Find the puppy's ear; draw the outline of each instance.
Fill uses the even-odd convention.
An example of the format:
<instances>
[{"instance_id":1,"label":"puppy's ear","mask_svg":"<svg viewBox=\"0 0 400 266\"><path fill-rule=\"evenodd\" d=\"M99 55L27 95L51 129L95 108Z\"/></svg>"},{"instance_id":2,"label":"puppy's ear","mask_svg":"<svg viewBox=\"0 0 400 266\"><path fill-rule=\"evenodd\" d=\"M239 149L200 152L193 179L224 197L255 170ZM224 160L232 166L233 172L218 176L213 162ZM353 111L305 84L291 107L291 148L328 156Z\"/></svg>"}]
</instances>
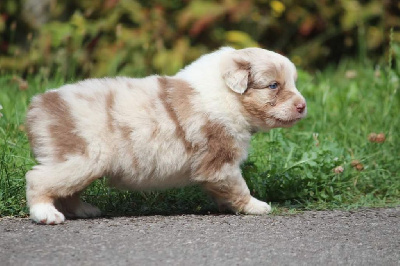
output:
<instances>
[{"instance_id":1,"label":"puppy's ear","mask_svg":"<svg viewBox=\"0 0 400 266\"><path fill-rule=\"evenodd\" d=\"M250 63L244 58L238 55L234 52L225 55L221 61L221 68L222 76L227 86L234 91L241 94L245 92L247 88L250 69Z\"/></svg>"}]
</instances>

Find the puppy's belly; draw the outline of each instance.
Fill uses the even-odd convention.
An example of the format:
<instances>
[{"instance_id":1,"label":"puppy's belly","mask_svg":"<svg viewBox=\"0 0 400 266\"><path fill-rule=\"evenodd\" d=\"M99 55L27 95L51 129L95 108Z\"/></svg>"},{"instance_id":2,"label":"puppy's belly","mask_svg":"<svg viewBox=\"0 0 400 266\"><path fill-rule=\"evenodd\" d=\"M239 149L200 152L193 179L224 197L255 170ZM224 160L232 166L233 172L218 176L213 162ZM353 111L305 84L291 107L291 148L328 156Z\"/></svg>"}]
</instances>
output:
<instances>
[{"instance_id":1,"label":"puppy's belly","mask_svg":"<svg viewBox=\"0 0 400 266\"><path fill-rule=\"evenodd\" d=\"M139 173L123 174L110 175L110 185L118 188L138 191L139 190L159 190L171 188L176 188L185 186L193 184L190 177L190 171L187 169L183 169L175 173L169 175L165 175L157 174L157 168L154 168L149 175L144 175Z\"/></svg>"},{"instance_id":2,"label":"puppy's belly","mask_svg":"<svg viewBox=\"0 0 400 266\"><path fill-rule=\"evenodd\" d=\"M132 143L119 143L120 147L111 160L112 164L108 176L109 176L111 185L132 190L148 190L161 189L186 186L191 183L190 168L191 170L191 156L185 150L183 143L173 137L174 132L163 133L163 138L150 140L143 134L138 137L139 141L132 141Z\"/></svg>"}]
</instances>

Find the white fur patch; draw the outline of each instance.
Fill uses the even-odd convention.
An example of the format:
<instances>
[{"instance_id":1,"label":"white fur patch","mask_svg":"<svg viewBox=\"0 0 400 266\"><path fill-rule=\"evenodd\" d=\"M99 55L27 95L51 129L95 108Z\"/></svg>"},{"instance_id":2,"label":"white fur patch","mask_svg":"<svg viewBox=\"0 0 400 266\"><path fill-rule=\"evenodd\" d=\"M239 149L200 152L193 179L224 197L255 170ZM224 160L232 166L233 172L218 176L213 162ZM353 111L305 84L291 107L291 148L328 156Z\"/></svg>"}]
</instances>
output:
<instances>
[{"instance_id":1,"label":"white fur patch","mask_svg":"<svg viewBox=\"0 0 400 266\"><path fill-rule=\"evenodd\" d=\"M48 203L37 203L39 204L34 204L30 209L30 218L34 221L41 224L58 224L62 223L66 220L65 219L64 215L55 208L52 204Z\"/></svg>"},{"instance_id":2,"label":"white fur patch","mask_svg":"<svg viewBox=\"0 0 400 266\"><path fill-rule=\"evenodd\" d=\"M242 211L242 212L246 214L257 215L267 214L271 211L271 207L268 204L253 197L251 197L251 199L247 205L246 205Z\"/></svg>"}]
</instances>

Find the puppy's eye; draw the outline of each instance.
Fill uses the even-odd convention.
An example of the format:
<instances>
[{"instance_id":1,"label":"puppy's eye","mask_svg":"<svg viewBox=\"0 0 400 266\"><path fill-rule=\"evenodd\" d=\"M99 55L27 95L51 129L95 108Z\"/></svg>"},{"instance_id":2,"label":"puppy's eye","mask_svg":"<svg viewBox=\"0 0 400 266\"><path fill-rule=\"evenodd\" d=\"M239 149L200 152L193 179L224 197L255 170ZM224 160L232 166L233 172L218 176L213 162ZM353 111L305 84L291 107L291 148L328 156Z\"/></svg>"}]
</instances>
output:
<instances>
[{"instance_id":1,"label":"puppy's eye","mask_svg":"<svg viewBox=\"0 0 400 266\"><path fill-rule=\"evenodd\" d=\"M277 82L274 82L267 87L273 90L277 89L279 85Z\"/></svg>"}]
</instances>

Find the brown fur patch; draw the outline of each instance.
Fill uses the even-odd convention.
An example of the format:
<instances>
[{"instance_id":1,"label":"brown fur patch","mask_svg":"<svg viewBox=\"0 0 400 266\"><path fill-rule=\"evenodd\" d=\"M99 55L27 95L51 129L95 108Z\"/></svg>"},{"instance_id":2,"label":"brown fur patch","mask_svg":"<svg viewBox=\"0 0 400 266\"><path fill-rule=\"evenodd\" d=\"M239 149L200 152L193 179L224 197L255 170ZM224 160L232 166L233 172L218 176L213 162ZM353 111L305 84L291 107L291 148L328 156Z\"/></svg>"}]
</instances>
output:
<instances>
[{"instance_id":1,"label":"brown fur patch","mask_svg":"<svg viewBox=\"0 0 400 266\"><path fill-rule=\"evenodd\" d=\"M257 81L252 73L249 73L249 75L248 86L247 91L254 89L252 90L257 90L266 89L267 84L263 84Z\"/></svg>"},{"instance_id":2,"label":"brown fur patch","mask_svg":"<svg viewBox=\"0 0 400 266\"><path fill-rule=\"evenodd\" d=\"M78 154L82 155L86 154L86 149L87 145L86 141L75 133L75 123L71 114L69 107L65 101L61 98L58 92L52 91L46 93L41 96L42 104L44 110L52 119L51 125L49 127L50 134L52 138L54 147L55 148L56 158L61 161L66 160L66 154Z\"/></svg>"},{"instance_id":3,"label":"brown fur patch","mask_svg":"<svg viewBox=\"0 0 400 266\"><path fill-rule=\"evenodd\" d=\"M267 96L268 100L262 100L261 95L263 94L267 94L267 92L254 90L250 90L243 95L240 95L239 97L245 112L252 118L254 118L258 120L263 123L268 117L268 110L273 107L271 107L270 101L274 100L274 97Z\"/></svg>"},{"instance_id":4,"label":"brown fur patch","mask_svg":"<svg viewBox=\"0 0 400 266\"><path fill-rule=\"evenodd\" d=\"M280 85L280 86L282 89L285 88L286 84L286 78L285 71L285 67L283 63L282 62L276 70L276 79Z\"/></svg>"},{"instance_id":5,"label":"brown fur patch","mask_svg":"<svg viewBox=\"0 0 400 266\"><path fill-rule=\"evenodd\" d=\"M38 145L38 139L33 129L32 128L33 123L38 119L38 116L36 114L32 114L32 110L38 108L38 106L36 102L35 103L31 103L31 104L29 107L28 115L27 115L25 124L26 128L26 131L28 139L31 145L31 147L36 157L36 148Z\"/></svg>"},{"instance_id":6,"label":"brown fur patch","mask_svg":"<svg viewBox=\"0 0 400 266\"><path fill-rule=\"evenodd\" d=\"M118 127L120 131L122 136L126 142L127 144L132 143L132 139L131 139L130 135L133 130L132 128L126 125L122 125ZM139 164L138 163L138 159L135 155L133 148L131 152L132 154L132 167L135 169L137 169Z\"/></svg>"},{"instance_id":7,"label":"brown fur patch","mask_svg":"<svg viewBox=\"0 0 400 266\"><path fill-rule=\"evenodd\" d=\"M105 111L107 115L107 123L108 129L112 132L114 132L113 118L112 115L113 109L115 102L115 94L113 91L109 91L105 99Z\"/></svg>"},{"instance_id":8,"label":"brown fur patch","mask_svg":"<svg viewBox=\"0 0 400 266\"><path fill-rule=\"evenodd\" d=\"M131 142L132 141L130 137L130 135L132 131L132 129L130 127L126 126L120 126L119 128L121 132L122 136L127 142Z\"/></svg>"},{"instance_id":9,"label":"brown fur patch","mask_svg":"<svg viewBox=\"0 0 400 266\"><path fill-rule=\"evenodd\" d=\"M189 118L192 113L192 108L190 104L190 99L194 97L195 93L188 83L182 80L163 77L158 78L160 89L159 97L170 118L176 126L176 135L184 144L186 151L190 153L197 149L196 145L190 142L186 138L186 134L182 125L182 123Z\"/></svg>"},{"instance_id":10,"label":"brown fur patch","mask_svg":"<svg viewBox=\"0 0 400 266\"><path fill-rule=\"evenodd\" d=\"M151 116L150 119L152 129L151 138L151 139L155 139L159 134L161 129L160 128L159 123L155 117ZM152 114L157 108L157 102L156 100L152 100L149 106L144 106L144 110L145 109L147 113Z\"/></svg>"},{"instance_id":11,"label":"brown fur patch","mask_svg":"<svg viewBox=\"0 0 400 266\"><path fill-rule=\"evenodd\" d=\"M295 96L295 93L291 91L285 90L284 89L280 91L279 92L277 96L277 103L282 103L287 101L291 98Z\"/></svg>"},{"instance_id":12,"label":"brown fur patch","mask_svg":"<svg viewBox=\"0 0 400 266\"><path fill-rule=\"evenodd\" d=\"M152 139L155 139L160 132L160 128L158 124L157 125L157 121L154 121L153 124L153 128L151 136Z\"/></svg>"},{"instance_id":13,"label":"brown fur patch","mask_svg":"<svg viewBox=\"0 0 400 266\"><path fill-rule=\"evenodd\" d=\"M77 92L79 93L75 93L75 96L79 99L84 100L91 103L96 101L97 100L93 97L92 96L81 93Z\"/></svg>"},{"instance_id":14,"label":"brown fur patch","mask_svg":"<svg viewBox=\"0 0 400 266\"><path fill-rule=\"evenodd\" d=\"M214 122L208 122L202 127L202 131L207 141L207 149L203 158L200 166L198 170L197 169L197 174L208 176L219 171L224 165L235 162L240 156L238 148L235 145L235 141L234 139L221 124Z\"/></svg>"},{"instance_id":15,"label":"brown fur patch","mask_svg":"<svg viewBox=\"0 0 400 266\"><path fill-rule=\"evenodd\" d=\"M250 72L251 68L251 63L245 60L234 60L234 62L239 70L246 70Z\"/></svg>"}]
</instances>

